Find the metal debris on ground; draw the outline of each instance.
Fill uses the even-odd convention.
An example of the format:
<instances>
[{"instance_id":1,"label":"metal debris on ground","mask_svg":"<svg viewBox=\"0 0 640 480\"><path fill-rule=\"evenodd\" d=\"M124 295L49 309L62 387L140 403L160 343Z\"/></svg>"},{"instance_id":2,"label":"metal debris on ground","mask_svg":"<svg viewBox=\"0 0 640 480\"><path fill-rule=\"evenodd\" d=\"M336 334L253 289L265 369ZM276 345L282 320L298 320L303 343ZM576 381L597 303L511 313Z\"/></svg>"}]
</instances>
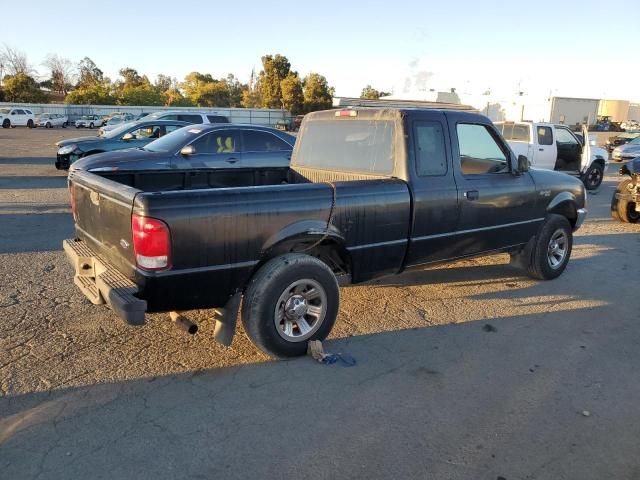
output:
<instances>
[{"instance_id":1,"label":"metal debris on ground","mask_svg":"<svg viewBox=\"0 0 640 480\"><path fill-rule=\"evenodd\" d=\"M324 364L329 365L337 363L343 366L348 367L356 365L356 360L350 354L336 353L327 353L325 352L321 341L316 340L308 342L308 354L317 361Z\"/></svg>"}]
</instances>

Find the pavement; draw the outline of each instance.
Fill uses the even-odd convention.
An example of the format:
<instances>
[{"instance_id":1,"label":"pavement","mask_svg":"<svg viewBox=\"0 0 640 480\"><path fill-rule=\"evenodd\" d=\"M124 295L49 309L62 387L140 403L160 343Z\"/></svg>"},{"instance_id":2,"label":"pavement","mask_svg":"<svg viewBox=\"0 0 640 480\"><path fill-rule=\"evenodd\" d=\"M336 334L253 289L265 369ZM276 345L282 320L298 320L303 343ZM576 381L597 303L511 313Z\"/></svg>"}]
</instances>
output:
<instances>
[{"instance_id":1,"label":"pavement","mask_svg":"<svg viewBox=\"0 0 640 480\"><path fill-rule=\"evenodd\" d=\"M640 375L640 296L638 292L640 265L640 225L621 224L610 219L609 205L620 165L611 165L601 189L588 196L589 217L576 236L571 262L562 277L548 282L533 281L509 265L505 254L405 273L356 287L341 288L341 311L325 350L351 354L357 361L356 367L324 366L307 357L274 362L257 351L240 328L230 349L214 343L212 313L205 310L190 313L201 329L191 337L173 326L167 314L149 315L145 327L127 327L106 308L91 305L72 283L72 272L61 249L62 239L74 236L64 174L53 167L56 140L93 132L72 129L0 130L0 479L344 478L514 479L640 479Z\"/></svg>"}]
</instances>

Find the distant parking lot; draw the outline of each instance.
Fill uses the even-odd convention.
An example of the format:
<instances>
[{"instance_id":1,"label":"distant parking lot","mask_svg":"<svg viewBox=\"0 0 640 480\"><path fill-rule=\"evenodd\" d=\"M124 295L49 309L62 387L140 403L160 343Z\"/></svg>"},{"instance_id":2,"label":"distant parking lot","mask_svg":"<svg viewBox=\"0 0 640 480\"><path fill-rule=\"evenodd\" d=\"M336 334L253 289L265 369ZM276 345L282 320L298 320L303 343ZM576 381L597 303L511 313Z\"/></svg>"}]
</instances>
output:
<instances>
[{"instance_id":1,"label":"distant parking lot","mask_svg":"<svg viewBox=\"0 0 640 480\"><path fill-rule=\"evenodd\" d=\"M72 272L61 249L61 241L74 235L64 174L53 167L56 140L97 133L88 129L0 129L0 468L3 478L419 478L484 479L637 478L640 474L640 414L638 410L640 350L640 226L613 222L608 207L620 165L611 163L601 188L588 196L589 218L577 235L571 261L564 275L552 282L535 282L509 266L505 254L412 272L362 286L343 288L340 314L326 350L349 352L359 363L351 368L317 365L309 357L275 363L257 351L240 328L230 349L215 344L210 310L192 313L201 330L193 337L173 327L167 314L148 315L148 325L128 328L107 309L92 306L72 283Z\"/></svg>"}]
</instances>

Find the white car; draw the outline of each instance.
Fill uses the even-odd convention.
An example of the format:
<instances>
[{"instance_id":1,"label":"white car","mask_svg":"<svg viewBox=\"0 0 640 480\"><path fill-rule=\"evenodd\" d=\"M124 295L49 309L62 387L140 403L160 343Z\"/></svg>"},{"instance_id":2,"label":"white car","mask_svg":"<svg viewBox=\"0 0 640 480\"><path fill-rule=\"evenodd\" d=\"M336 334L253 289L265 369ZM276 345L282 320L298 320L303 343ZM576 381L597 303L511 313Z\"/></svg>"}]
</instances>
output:
<instances>
[{"instance_id":1,"label":"white car","mask_svg":"<svg viewBox=\"0 0 640 480\"><path fill-rule=\"evenodd\" d=\"M178 111L161 111L152 113L140 119L145 121L152 120L171 120L184 121L189 123L198 124L225 123L230 123L228 118L222 115L198 112Z\"/></svg>"},{"instance_id":2,"label":"white car","mask_svg":"<svg viewBox=\"0 0 640 480\"><path fill-rule=\"evenodd\" d=\"M2 107L0 110L0 124L4 128L12 128L18 126L26 126L29 128L33 128L36 126L35 121L35 117L32 111L25 108L11 107Z\"/></svg>"},{"instance_id":3,"label":"white car","mask_svg":"<svg viewBox=\"0 0 640 480\"><path fill-rule=\"evenodd\" d=\"M41 113L37 118L36 122L37 126L46 128L61 127L66 128L68 125L68 117L64 115L60 114L50 113Z\"/></svg>"},{"instance_id":4,"label":"white car","mask_svg":"<svg viewBox=\"0 0 640 480\"><path fill-rule=\"evenodd\" d=\"M134 121L134 116L130 114L124 114L118 115L112 117L107 121L106 125L102 126L99 130L99 135L103 135L106 132L110 131L123 125L130 122Z\"/></svg>"},{"instance_id":5,"label":"white car","mask_svg":"<svg viewBox=\"0 0 640 480\"><path fill-rule=\"evenodd\" d=\"M92 129L96 127L101 125L102 121L100 117L95 115L87 115L82 117L78 120L76 120L75 124L76 128L87 128Z\"/></svg>"},{"instance_id":6,"label":"white car","mask_svg":"<svg viewBox=\"0 0 640 480\"><path fill-rule=\"evenodd\" d=\"M494 124L503 136L515 154L526 156L533 168L561 171L579 177L583 182L587 190L597 189L601 184L608 161L608 154L606 150L596 146L595 141L589 139L588 132L584 125L581 134L575 134L567 126L548 123L522 122L495 122Z\"/></svg>"}]
</instances>

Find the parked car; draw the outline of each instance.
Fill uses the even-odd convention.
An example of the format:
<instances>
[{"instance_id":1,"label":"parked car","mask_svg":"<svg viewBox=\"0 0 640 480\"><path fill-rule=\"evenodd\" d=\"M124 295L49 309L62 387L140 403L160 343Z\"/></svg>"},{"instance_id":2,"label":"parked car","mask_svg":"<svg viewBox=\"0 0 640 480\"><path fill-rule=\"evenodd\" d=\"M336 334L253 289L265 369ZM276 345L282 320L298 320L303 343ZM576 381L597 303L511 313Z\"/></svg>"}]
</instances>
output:
<instances>
[{"instance_id":1,"label":"parked car","mask_svg":"<svg viewBox=\"0 0 640 480\"><path fill-rule=\"evenodd\" d=\"M603 149L596 146L594 142L584 140L589 138L587 129L584 125L579 139L567 126L538 122L495 122L495 126L502 134L516 154L526 156L533 167L537 168L561 171L579 177L589 191L599 187L604 177L604 172L608 162L608 153Z\"/></svg>"},{"instance_id":2,"label":"parked car","mask_svg":"<svg viewBox=\"0 0 640 480\"><path fill-rule=\"evenodd\" d=\"M612 151L612 160L617 161L627 161L635 158L640 156L640 137L636 137L625 144L617 147Z\"/></svg>"},{"instance_id":3,"label":"parked car","mask_svg":"<svg viewBox=\"0 0 640 480\"><path fill-rule=\"evenodd\" d=\"M105 133L118 127L125 123L133 122L135 117L131 114L124 114L122 115L114 116L110 118L104 126L100 127L99 132L101 134Z\"/></svg>"},{"instance_id":4,"label":"parked car","mask_svg":"<svg viewBox=\"0 0 640 480\"><path fill-rule=\"evenodd\" d=\"M76 128L87 128L92 129L96 127L101 125L102 119L96 115L87 115L80 118L80 119L76 120L75 125Z\"/></svg>"},{"instance_id":5,"label":"parked car","mask_svg":"<svg viewBox=\"0 0 640 480\"><path fill-rule=\"evenodd\" d=\"M37 117L36 121L36 125L40 127L48 128L59 127L66 128L68 125L68 117L65 115L53 113L42 113Z\"/></svg>"},{"instance_id":6,"label":"parked car","mask_svg":"<svg viewBox=\"0 0 640 480\"><path fill-rule=\"evenodd\" d=\"M35 117L32 111L26 108L8 107L0 107L0 124L4 128L12 128L18 126L26 126L29 128L33 128L36 126L35 121Z\"/></svg>"},{"instance_id":7,"label":"parked car","mask_svg":"<svg viewBox=\"0 0 640 480\"><path fill-rule=\"evenodd\" d=\"M529 169L526 156L516 157L489 119L477 113L449 110L371 108L314 112L304 118L285 185L279 171L268 167L239 169L222 161L222 169L182 167L123 175L109 170L93 173L77 169L69 173L69 189L77 237L63 243L75 272L75 283L94 304L108 303L116 314L131 324L143 324L145 312L172 312L217 307L214 338L227 346L231 343L241 299L243 328L260 349L277 358L305 354L308 341L327 337L339 312L339 282L356 284L424 265L505 251L535 279L552 279L562 275L571 255L573 234L586 216L586 189L580 181L562 173ZM153 143L179 146L175 139L190 133L205 141L205 126L187 127ZM217 144L218 133L210 131L212 141ZM196 149L176 156L195 156Z\"/></svg>"},{"instance_id":8,"label":"parked car","mask_svg":"<svg viewBox=\"0 0 640 480\"><path fill-rule=\"evenodd\" d=\"M631 177L620 182L613 195L611 205L611 211L614 219L627 223L636 223L640 222L640 156L629 161L622 166L619 174Z\"/></svg>"},{"instance_id":9,"label":"parked car","mask_svg":"<svg viewBox=\"0 0 640 480\"><path fill-rule=\"evenodd\" d=\"M72 168L94 171L98 169L122 172L183 168L188 169L208 168L232 170L267 167L281 170L283 182L285 181L295 140L295 137L272 128L252 125L226 124L213 124L211 125L190 125L179 129L138 149L106 153L77 161ZM177 121L155 120L142 122L146 124ZM177 122L185 126L185 122ZM240 182L241 174L237 174Z\"/></svg>"},{"instance_id":10,"label":"parked car","mask_svg":"<svg viewBox=\"0 0 640 480\"><path fill-rule=\"evenodd\" d=\"M161 111L152 113L141 119L147 120L155 119L174 120L179 120L194 124L225 123L230 123L227 117L220 115L197 112L175 111Z\"/></svg>"},{"instance_id":11,"label":"parked car","mask_svg":"<svg viewBox=\"0 0 640 480\"><path fill-rule=\"evenodd\" d=\"M617 147L628 143L632 140L640 136L640 133L621 133L621 134L614 136L608 138L606 142L606 150L610 153Z\"/></svg>"},{"instance_id":12,"label":"parked car","mask_svg":"<svg viewBox=\"0 0 640 480\"><path fill-rule=\"evenodd\" d=\"M123 125L100 136L90 136L63 140L56 143L58 150L55 165L57 169L66 170L79 159L92 155L116 150L140 148L157 139L186 125L186 122L156 120L148 122L136 122Z\"/></svg>"}]
</instances>

